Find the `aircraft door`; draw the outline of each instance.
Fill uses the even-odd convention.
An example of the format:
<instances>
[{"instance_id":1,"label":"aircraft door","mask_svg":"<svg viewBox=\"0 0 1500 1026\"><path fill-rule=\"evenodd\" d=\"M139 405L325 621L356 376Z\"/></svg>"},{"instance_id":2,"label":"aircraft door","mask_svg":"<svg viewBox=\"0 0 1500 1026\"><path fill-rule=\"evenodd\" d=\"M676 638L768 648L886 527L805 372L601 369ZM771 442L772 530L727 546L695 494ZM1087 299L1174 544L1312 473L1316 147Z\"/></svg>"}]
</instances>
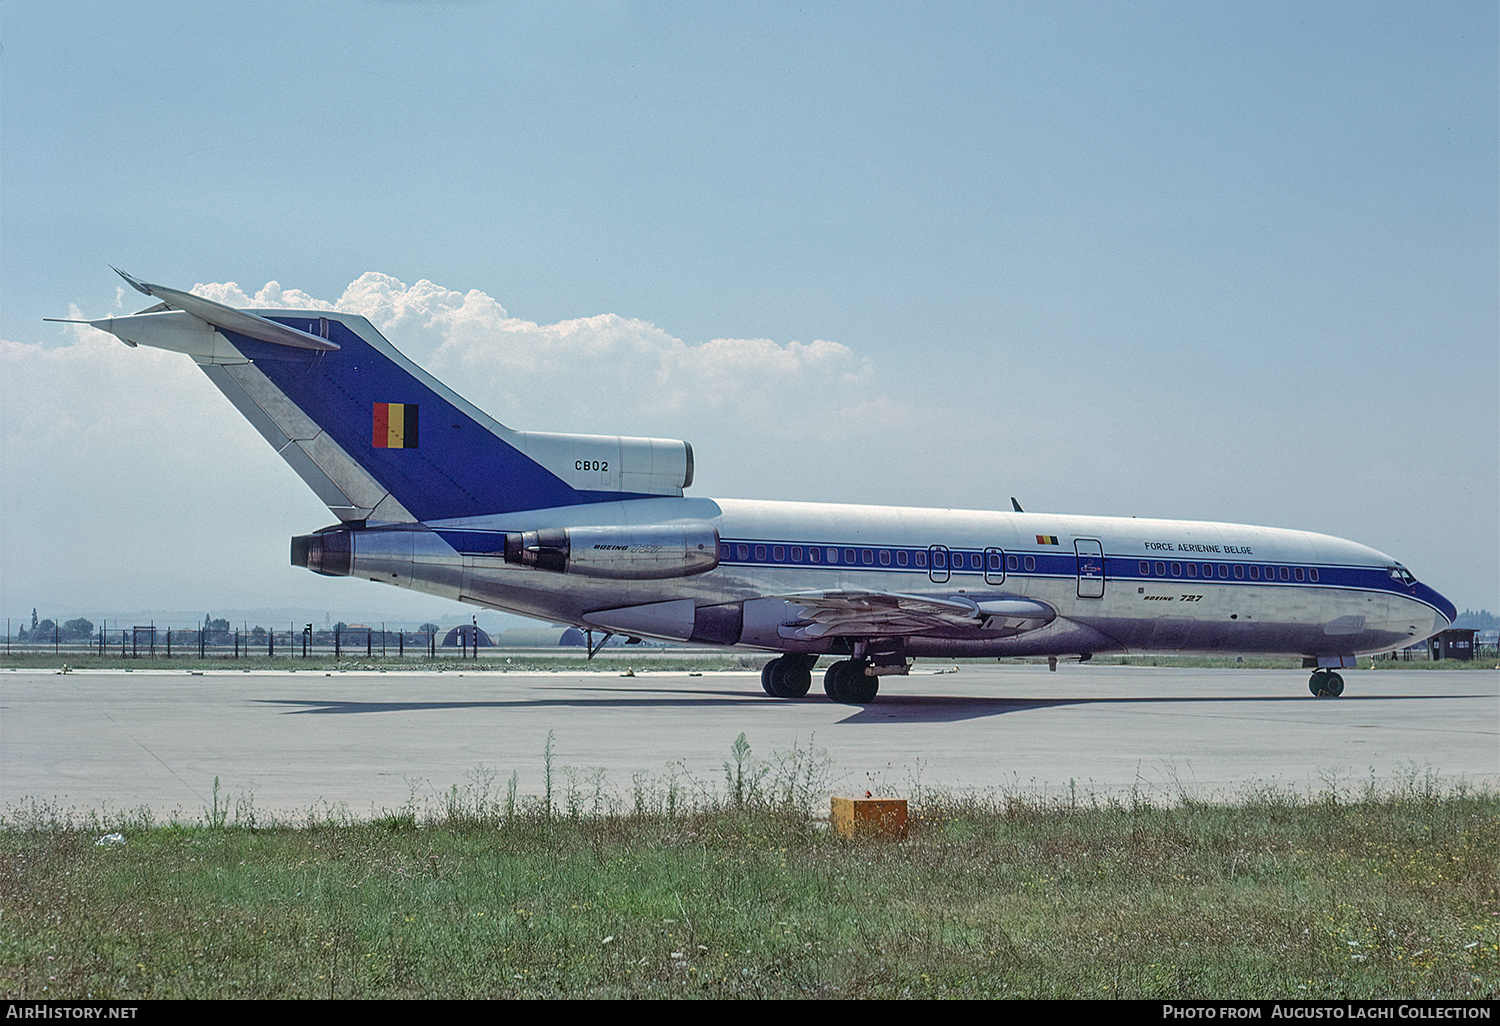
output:
<instances>
[{"instance_id":1,"label":"aircraft door","mask_svg":"<svg viewBox=\"0 0 1500 1026\"><path fill-rule=\"evenodd\" d=\"M985 581L987 585L998 585L1003 584L1005 577L1005 561L1003 550L991 547L984 550L984 565Z\"/></svg>"},{"instance_id":2,"label":"aircraft door","mask_svg":"<svg viewBox=\"0 0 1500 1026\"><path fill-rule=\"evenodd\" d=\"M929 576L931 581L935 583L944 583L948 581L950 576L949 564L950 558L948 547L940 545L934 545L929 547L928 558Z\"/></svg>"},{"instance_id":3,"label":"aircraft door","mask_svg":"<svg viewBox=\"0 0 1500 1026\"><path fill-rule=\"evenodd\" d=\"M1075 539L1075 548L1077 563L1077 592L1079 598L1102 598L1104 594L1105 580L1104 561L1101 542L1090 539Z\"/></svg>"}]
</instances>

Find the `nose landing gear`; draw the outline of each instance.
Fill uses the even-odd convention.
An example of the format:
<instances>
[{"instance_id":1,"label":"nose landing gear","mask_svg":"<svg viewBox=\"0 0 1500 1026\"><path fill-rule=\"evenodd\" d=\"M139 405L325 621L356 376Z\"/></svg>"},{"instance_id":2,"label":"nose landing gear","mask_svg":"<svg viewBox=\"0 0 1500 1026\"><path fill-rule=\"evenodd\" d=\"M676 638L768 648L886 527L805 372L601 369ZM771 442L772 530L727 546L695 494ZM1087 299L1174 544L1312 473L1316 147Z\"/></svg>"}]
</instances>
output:
<instances>
[{"instance_id":1,"label":"nose landing gear","mask_svg":"<svg viewBox=\"0 0 1500 1026\"><path fill-rule=\"evenodd\" d=\"M1344 681L1340 674L1329 668L1317 668L1311 675L1309 686L1311 694L1316 697L1339 697L1344 691Z\"/></svg>"}]
</instances>

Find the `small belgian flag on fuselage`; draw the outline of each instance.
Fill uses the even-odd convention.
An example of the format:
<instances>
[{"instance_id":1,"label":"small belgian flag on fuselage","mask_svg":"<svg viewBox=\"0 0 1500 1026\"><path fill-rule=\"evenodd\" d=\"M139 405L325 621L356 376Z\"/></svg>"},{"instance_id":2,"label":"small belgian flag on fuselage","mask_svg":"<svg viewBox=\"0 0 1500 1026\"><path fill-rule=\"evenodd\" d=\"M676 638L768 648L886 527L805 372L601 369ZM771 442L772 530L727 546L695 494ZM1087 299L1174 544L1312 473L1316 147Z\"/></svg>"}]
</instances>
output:
<instances>
[{"instance_id":1,"label":"small belgian flag on fuselage","mask_svg":"<svg viewBox=\"0 0 1500 1026\"><path fill-rule=\"evenodd\" d=\"M372 443L375 448L416 448L418 444L418 406L414 404L390 403L374 403L373 408L373 422Z\"/></svg>"},{"instance_id":2,"label":"small belgian flag on fuselage","mask_svg":"<svg viewBox=\"0 0 1500 1026\"><path fill-rule=\"evenodd\" d=\"M1035 535L1037 545L1060 545L1058 536L1043 535Z\"/></svg>"}]
</instances>

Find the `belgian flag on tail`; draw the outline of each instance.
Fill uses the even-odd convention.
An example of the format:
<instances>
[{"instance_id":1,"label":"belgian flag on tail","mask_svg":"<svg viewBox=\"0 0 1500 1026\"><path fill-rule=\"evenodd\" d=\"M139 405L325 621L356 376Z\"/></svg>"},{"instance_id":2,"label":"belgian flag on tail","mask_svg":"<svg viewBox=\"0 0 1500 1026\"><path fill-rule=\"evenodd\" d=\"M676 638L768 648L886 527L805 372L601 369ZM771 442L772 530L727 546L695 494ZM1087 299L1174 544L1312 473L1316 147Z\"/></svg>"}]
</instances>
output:
<instances>
[{"instance_id":1,"label":"belgian flag on tail","mask_svg":"<svg viewBox=\"0 0 1500 1026\"><path fill-rule=\"evenodd\" d=\"M375 448L418 448L418 406L414 404L390 403L374 403L373 408L373 422L372 443Z\"/></svg>"}]
</instances>

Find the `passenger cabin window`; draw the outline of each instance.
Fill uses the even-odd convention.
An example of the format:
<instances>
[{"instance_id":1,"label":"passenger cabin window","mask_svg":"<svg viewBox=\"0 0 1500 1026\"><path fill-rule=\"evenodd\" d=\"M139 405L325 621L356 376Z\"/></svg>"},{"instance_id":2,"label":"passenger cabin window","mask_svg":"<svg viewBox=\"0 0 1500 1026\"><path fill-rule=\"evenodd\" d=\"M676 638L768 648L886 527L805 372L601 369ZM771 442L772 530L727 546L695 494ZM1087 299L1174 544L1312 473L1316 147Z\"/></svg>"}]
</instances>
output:
<instances>
[{"instance_id":1,"label":"passenger cabin window","mask_svg":"<svg viewBox=\"0 0 1500 1026\"><path fill-rule=\"evenodd\" d=\"M809 549L809 557L810 561L815 563L820 562L821 556L821 549L815 547Z\"/></svg>"},{"instance_id":2,"label":"passenger cabin window","mask_svg":"<svg viewBox=\"0 0 1500 1026\"><path fill-rule=\"evenodd\" d=\"M920 550L913 554L914 565L918 568L926 568L927 564L927 554Z\"/></svg>"},{"instance_id":3,"label":"passenger cabin window","mask_svg":"<svg viewBox=\"0 0 1500 1026\"><path fill-rule=\"evenodd\" d=\"M1163 562L1155 562L1155 574L1158 576L1164 576L1166 573L1166 564Z\"/></svg>"},{"instance_id":4,"label":"passenger cabin window","mask_svg":"<svg viewBox=\"0 0 1500 1026\"><path fill-rule=\"evenodd\" d=\"M749 558L749 547L746 545L737 545L737 559L744 560Z\"/></svg>"},{"instance_id":5,"label":"passenger cabin window","mask_svg":"<svg viewBox=\"0 0 1500 1026\"><path fill-rule=\"evenodd\" d=\"M873 550L866 549L861 551L861 560L864 565L871 565L874 561L874 555Z\"/></svg>"},{"instance_id":6,"label":"passenger cabin window","mask_svg":"<svg viewBox=\"0 0 1500 1026\"><path fill-rule=\"evenodd\" d=\"M1189 562L1186 566L1187 577L1197 577L1197 565Z\"/></svg>"},{"instance_id":7,"label":"passenger cabin window","mask_svg":"<svg viewBox=\"0 0 1500 1026\"><path fill-rule=\"evenodd\" d=\"M1150 574L1150 563L1146 561L1141 561L1139 564L1139 573L1144 576Z\"/></svg>"},{"instance_id":8,"label":"passenger cabin window","mask_svg":"<svg viewBox=\"0 0 1500 1026\"><path fill-rule=\"evenodd\" d=\"M1288 567L1280 567L1280 578L1282 581L1286 581L1290 579L1290 573Z\"/></svg>"},{"instance_id":9,"label":"passenger cabin window","mask_svg":"<svg viewBox=\"0 0 1500 1026\"><path fill-rule=\"evenodd\" d=\"M1316 583L1319 579L1318 570L1312 567L1309 571L1310 581Z\"/></svg>"},{"instance_id":10,"label":"passenger cabin window","mask_svg":"<svg viewBox=\"0 0 1500 1026\"><path fill-rule=\"evenodd\" d=\"M1015 555L1007 555L1006 560L1007 569L1011 571L1015 571L1019 569L1019 557Z\"/></svg>"},{"instance_id":11,"label":"passenger cabin window","mask_svg":"<svg viewBox=\"0 0 1500 1026\"><path fill-rule=\"evenodd\" d=\"M908 553L904 550L898 550L896 553L896 564L903 567L908 565Z\"/></svg>"},{"instance_id":12,"label":"passenger cabin window","mask_svg":"<svg viewBox=\"0 0 1500 1026\"><path fill-rule=\"evenodd\" d=\"M1182 569L1181 564L1174 562L1171 565L1171 575L1174 577L1180 577L1182 574Z\"/></svg>"},{"instance_id":13,"label":"passenger cabin window","mask_svg":"<svg viewBox=\"0 0 1500 1026\"><path fill-rule=\"evenodd\" d=\"M1034 571L1036 568L1036 561L1034 557L1030 555L1024 556L1024 568L1028 571Z\"/></svg>"},{"instance_id":14,"label":"passenger cabin window","mask_svg":"<svg viewBox=\"0 0 1500 1026\"><path fill-rule=\"evenodd\" d=\"M1245 574L1244 565L1234 565L1234 577L1237 579L1244 579Z\"/></svg>"},{"instance_id":15,"label":"passenger cabin window","mask_svg":"<svg viewBox=\"0 0 1500 1026\"><path fill-rule=\"evenodd\" d=\"M766 547L763 545L757 545L755 548L755 557L758 561L766 559Z\"/></svg>"},{"instance_id":16,"label":"passenger cabin window","mask_svg":"<svg viewBox=\"0 0 1500 1026\"><path fill-rule=\"evenodd\" d=\"M882 549L879 553L879 557L881 565L890 565L891 561L891 555L889 551Z\"/></svg>"},{"instance_id":17,"label":"passenger cabin window","mask_svg":"<svg viewBox=\"0 0 1500 1026\"><path fill-rule=\"evenodd\" d=\"M791 559L799 563L802 559L802 550L800 546L794 546L791 550Z\"/></svg>"},{"instance_id":18,"label":"passenger cabin window","mask_svg":"<svg viewBox=\"0 0 1500 1026\"><path fill-rule=\"evenodd\" d=\"M852 549L844 549L844 561L849 564L854 564L856 561L856 552Z\"/></svg>"}]
</instances>

